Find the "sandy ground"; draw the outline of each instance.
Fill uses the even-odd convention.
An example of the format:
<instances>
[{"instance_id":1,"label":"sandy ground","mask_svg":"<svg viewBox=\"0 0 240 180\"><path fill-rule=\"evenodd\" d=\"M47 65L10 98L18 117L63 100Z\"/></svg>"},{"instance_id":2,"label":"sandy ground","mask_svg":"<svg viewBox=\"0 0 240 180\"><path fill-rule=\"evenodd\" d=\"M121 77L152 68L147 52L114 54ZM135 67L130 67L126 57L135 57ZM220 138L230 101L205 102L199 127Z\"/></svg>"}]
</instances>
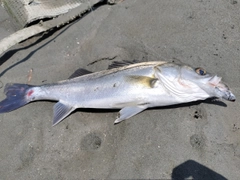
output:
<instances>
[{"instance_id":1,"label":"sandy ground","mask_svg":"<svg viewBox=\"0 0 240 180\"><path fill-rule=\"evenodd\" d=\"M130 60L137 59L142 61L178 59L195 67L201 66L211 72L223 77L224 81L230 86L237 98L235 103L225 101L212 103L208 101L165 108L158 108L145 111L117 125L113 125L114 120L117 115L117 111L84 110L77 110L57 126L52 127L52 108L55 102L35 102L10 113L0 114L0 179L101 179L161 178L166 179L184 179L188 178L209 180L240 179L240 122L239 85L240 63L239 58L240 50L240 1L226 0L170 0L166 1L152 0L126 0L114 6L103 5L78 21L62 28L58 31L30 39L14 47L4 55L0 57L1 92L0 99L4 99L3 86L7 83L26 83L28 78L29 70L33 69L31 84L39 84L50 83L66 79L77 69L81 67L93 71L104 70L113 61L126 59ZM0 7L0 40L15 31L4 9Z\"/></svg>"}]
</instances>

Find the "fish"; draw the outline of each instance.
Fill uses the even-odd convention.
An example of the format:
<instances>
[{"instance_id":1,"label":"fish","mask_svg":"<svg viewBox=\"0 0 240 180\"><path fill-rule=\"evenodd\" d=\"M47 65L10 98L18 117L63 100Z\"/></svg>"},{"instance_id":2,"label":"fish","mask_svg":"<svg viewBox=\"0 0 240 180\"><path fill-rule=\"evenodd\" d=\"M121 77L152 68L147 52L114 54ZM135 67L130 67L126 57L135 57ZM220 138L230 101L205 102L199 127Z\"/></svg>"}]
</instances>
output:
<instances>
[{"instance_id":1,"label":"fish","mask_svg":"<svg viewBox=\"0 0 240 180\"><path fill-rule=\"evenodd\" d=\"M92 72L81 68L75 71L69 79L50 84L45 84L37 86L33 85L13 83L15 84L6 84L4 91L6 98L0 102L0 113L4 113L12 111L21 107L33 101L44 100L57 101L53 108L53 126L59 123L74 111L79 108L115 109L120 109L118 116L114 122L116 124L133 116L149 108L155 107L166 106L213 98L224 99L230 101L235 101L236 97L222 80L222 78L214 74L209 73L204 69L200 67L194 68L189 65L182 63L163 61L151 61L147 62L129 61L114 61L107 70L103 70L98 72Z\"/></svg>"}]
</instances>

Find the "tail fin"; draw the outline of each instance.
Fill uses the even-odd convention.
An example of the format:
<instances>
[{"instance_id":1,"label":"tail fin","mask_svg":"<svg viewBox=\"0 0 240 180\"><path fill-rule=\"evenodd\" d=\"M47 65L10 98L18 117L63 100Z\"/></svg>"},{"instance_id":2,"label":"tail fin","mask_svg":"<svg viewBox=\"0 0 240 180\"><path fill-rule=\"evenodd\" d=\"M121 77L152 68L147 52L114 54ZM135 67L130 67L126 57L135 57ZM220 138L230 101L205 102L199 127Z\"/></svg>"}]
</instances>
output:
<instances>
[{"instance_id":1,"label":"tail fin","mask_svg":"<svg viewBox=\"0 0 240 180\"><path fill-rule=\"evenodd\" d=\"M25 105L31 101L28 98L27 100L26 94L29 93L30 88L34 87L26 84L8 84L5 86L4 93L5 93L7 97L2 101L0 103L0 113L3 113L12 111L21 107Z\"/></svg>"}]
</instances>

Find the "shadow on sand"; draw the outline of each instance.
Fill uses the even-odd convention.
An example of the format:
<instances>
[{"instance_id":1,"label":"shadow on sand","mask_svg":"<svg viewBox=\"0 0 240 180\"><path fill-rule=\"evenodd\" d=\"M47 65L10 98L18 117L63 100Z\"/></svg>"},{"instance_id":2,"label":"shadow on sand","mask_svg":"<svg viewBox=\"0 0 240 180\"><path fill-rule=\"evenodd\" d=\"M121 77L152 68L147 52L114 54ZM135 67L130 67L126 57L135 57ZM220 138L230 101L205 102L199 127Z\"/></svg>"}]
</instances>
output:
<instances>
[{"instance_id":1,"label":"shadow on sand","mask_svg":"<svg viewBox=\"0 0 240 180\"><path fill-rule=\"evenodd\" d=\"M184 180L188 179L195 180L226 180L228 179L218 173L199 163L193 160L189 160L185 162L174 168L172 172L172 180Z\"/></svg>"}]
</instances>

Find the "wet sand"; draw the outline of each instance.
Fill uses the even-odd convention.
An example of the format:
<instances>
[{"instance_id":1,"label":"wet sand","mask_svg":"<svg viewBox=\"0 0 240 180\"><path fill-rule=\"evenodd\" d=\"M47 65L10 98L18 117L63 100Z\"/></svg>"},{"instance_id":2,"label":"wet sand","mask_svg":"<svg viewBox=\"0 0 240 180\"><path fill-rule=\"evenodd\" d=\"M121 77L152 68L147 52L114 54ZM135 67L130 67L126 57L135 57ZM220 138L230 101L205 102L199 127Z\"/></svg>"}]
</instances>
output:
<instances>
[{"instance_id":1,"label":"wet sand","mask_svg":"<svg viewBox=\"0 0 240 180\"><path fill-rule=\"evenodd\" d=\"M136 59L142 61L164 60L169 61L178 60L196 67L202 66L209 72L218 74L231 88L237 99L234 103L225 101L219 102L205 101L170 107L149 109L117 125L112 124L117 116L117 111L86 110L82 109L77 110L57 126L52 127L53 108L54 102L41 101L32 103L10 113L0 114L0 179L132 179L160 179L182 179L186 178L220 180L228 179L237 180L240 176L240 151L239 88L240 63L239 59L240 49L239 19L240 15L240 2L229 0L202 1L174 0L163 1L151 0L126 0L114 6L105 5L98 8L83 18L54 32L32 38L12 48L7 53L0 57L1 65L0 76L3 87L6 83L27 83L29 71L33 69L31 84L37 85L66 79L77 69L81 67L93 71L105 70L112 61L131 60ZM0 40L15 31L14 27L9 21L9 17L1 6L0 11ZM0 100L5 97L2 86L0 91Z\"/></svg>"}]
</instances>

